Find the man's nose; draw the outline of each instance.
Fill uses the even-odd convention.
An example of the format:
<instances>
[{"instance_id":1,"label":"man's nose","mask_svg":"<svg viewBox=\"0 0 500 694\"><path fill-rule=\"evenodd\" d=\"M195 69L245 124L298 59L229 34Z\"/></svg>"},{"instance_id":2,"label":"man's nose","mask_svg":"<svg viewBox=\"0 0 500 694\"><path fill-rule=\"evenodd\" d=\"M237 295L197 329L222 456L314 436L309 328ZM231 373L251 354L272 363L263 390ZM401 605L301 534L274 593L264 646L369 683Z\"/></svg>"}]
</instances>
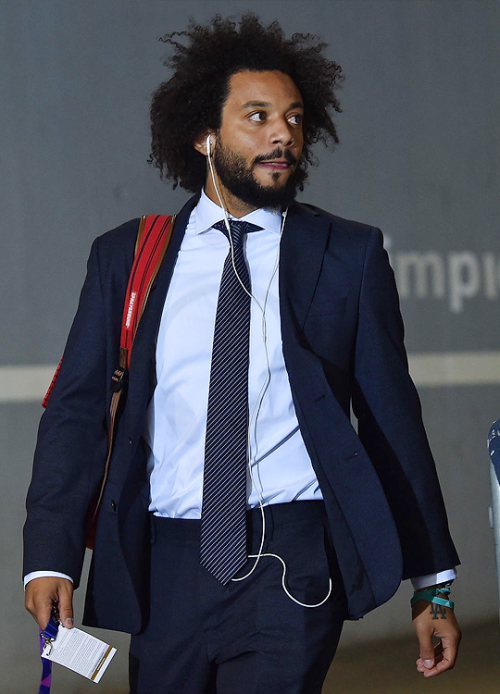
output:
<instances>
[{"instance_id":1,"label":"man's nose","mask_svg":"<svg viewBox=\"0 0 500 694\"><path fill-rule=\"evenodd\" d=\"M280 144L284 146L291 146L294 140L294 136L293 131L291 127L285 119L284 119L277 122L271 133L271 140L273 144Z\"/></svg>"}]
</instances>

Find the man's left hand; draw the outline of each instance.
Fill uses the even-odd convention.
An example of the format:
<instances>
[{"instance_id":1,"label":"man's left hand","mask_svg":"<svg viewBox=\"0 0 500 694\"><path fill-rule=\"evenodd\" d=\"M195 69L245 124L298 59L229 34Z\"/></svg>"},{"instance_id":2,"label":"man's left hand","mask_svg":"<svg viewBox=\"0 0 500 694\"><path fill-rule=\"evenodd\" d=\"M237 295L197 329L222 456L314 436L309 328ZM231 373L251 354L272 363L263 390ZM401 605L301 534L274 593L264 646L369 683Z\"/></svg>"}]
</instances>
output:
<instances>
[{"instance_id":1,"label":"man's left hand","mask_svg":"<svg viewBox=\"0 0 500 694\"><path fill-rule=\"evenodd\" d=\"M423 673L425 677L431 677L442 673L454 667L461 638L461 632L453 610L420 599L412 608L412 619L419 642L420 656L416 662L417 670ZM433 646L433 637L441 640L437 645Z\"/></svg>"}]
</instances>

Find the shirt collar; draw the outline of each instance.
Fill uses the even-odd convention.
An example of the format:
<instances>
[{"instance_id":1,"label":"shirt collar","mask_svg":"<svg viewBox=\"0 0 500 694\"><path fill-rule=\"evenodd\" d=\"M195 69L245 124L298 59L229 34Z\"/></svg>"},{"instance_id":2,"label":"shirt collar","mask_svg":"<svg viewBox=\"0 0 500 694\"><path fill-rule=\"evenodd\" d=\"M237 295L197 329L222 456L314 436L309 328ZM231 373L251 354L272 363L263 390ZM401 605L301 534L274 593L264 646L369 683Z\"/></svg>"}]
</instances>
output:
<instances>
[{"instance_id":1,"label":"shirt collar","mask_svg":"<svg viewBox=\"0 0 500 694\"><path fill-rule=\"evenodd\" d=\"M204 190L202 190L200 198L194 210L195 233L200 234L208 231L217 222L224 218L222 208L209 199ZM282 216L280 212L268 209L260 208L241 218L243 221L247 221L257 225L266 230L279 234L281 230ZM231 215L228 216L231 220Z\"/></svg>"}]
</instances>

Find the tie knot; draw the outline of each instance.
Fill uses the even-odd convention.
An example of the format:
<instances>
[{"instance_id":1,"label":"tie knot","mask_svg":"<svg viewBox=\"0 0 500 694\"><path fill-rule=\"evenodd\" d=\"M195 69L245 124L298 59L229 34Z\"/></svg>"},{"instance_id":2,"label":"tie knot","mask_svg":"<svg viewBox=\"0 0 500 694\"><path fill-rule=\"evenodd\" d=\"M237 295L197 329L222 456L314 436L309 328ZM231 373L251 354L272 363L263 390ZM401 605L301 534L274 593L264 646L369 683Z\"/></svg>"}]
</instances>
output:
<instances>
[{"instance_id":1,"label":"tie knot","mask_svg":"<svg viewBox=\"0 0 500 694\"><path fill-rule=\"evenodd\" d=\"M237 220L230 220L231 234L234 246L241 246L243 241L244 235L252 232L262 230L262 227L256 225L249 222ZM228 231L224 220L222 220L213 224L213 228L223 232L227 238L228 236Z\"/></svg>"}]
</instances>

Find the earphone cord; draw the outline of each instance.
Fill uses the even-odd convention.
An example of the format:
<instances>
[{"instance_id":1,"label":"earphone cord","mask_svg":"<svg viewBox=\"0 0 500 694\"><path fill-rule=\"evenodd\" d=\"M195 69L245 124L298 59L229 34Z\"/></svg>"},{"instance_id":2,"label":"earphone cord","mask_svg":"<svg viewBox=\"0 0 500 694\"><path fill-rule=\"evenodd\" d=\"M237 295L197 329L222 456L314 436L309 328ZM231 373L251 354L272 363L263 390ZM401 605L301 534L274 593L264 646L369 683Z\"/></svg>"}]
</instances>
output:
<instances>
[{"instance_id":1,"label":"earphone cord","mask_svg":"<svg viewBox=\"0 0 500 694\"><path fill-rule=\"evenodd\" d=\"M256 433L257 422L264 398L271 380L271 373L267 341L267 331L266 310L272 284L279 266L279 243L275 262L264 300L264 306L262 306L255 296L249 291L241 279L236 269L234 257L234 249L229 217L217 184L211 156L211 143L210 136L207 136L206 147L209 166L212 179L217 196L224 215L224 219L228 234L230 246L232 266L238 281L244 290L256 304L262 313L262 332L266 361L266 379L258 395L250 416L247 435L248 465L251 482L253 487L257 492L262 522L261 538L258 553L247 556L255 560L250 571L243 576L230 579L236 583L247 579L255 570L262 557L271 557L279 560L283 566L282 577L282 587L285 593L292 601L301 606L309 608L321 607L329 599L333 587L331 578L329 576L329 587L327 595L321 602L314 604L307 604L300 601L293 596L288 589L286 583L287 566L284 560L277 554L263 552L266 530L266 521L264 509L264 500L254 477L251 461L251 429L253 420ZM280 231L280 241L282 236L288 211L288 207L282 214L282 219Z\"/></svg>"}]
</instances>

